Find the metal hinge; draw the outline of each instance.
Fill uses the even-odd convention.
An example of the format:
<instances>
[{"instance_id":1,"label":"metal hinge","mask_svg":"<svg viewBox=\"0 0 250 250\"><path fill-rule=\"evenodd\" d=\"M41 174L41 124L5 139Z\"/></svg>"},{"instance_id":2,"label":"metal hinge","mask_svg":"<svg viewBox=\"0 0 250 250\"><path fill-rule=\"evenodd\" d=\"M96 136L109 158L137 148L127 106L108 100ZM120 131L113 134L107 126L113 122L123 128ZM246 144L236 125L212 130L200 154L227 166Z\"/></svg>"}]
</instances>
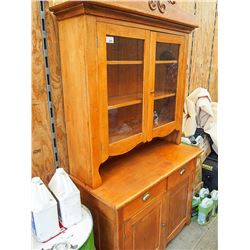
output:
<instances>
[{"instance_id":1,"label":"metal hinge","mask_svg":"<svg viewBox=\"0 0 250 250\"><path fill-rule=\"evenodd\" d=\"M96 45L98 48L98 38L96 38Z\"/></svg>"}]
</instances>

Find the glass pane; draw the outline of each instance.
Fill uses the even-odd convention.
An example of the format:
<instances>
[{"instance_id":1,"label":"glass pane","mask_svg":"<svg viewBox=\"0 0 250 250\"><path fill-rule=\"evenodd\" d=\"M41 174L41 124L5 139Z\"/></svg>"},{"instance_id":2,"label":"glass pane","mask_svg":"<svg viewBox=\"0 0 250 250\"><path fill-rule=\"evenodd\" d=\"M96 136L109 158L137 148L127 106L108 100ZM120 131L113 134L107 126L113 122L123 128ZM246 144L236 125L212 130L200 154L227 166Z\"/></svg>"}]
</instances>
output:
<instances>
[{"instance_id":1,"label":"glass pane","mask_svg":"<svg viewBox=\"0 0 250 250\"><path fill-rule=\"evenodd\" d=\"M154 127L157 127L168 123L175 120L175 114L176 96L178 76L178 66L179 48L179 44L170 44L158 42L156 44L156 54L155 77L155 81L154 104L154 115L153 119Z\"/></svg>"},{"instance_id":2,"label":"glass pane","mask_svg":"<svg viewBox=\"0 0 250 250\"><path fill-rule=\"evenodd\" d=\"M157 42L156 45L156 60L178 60L179 52L179 45L177 44L172 44Z\"/></svg>"},{"instance_id":3,"label":"glass pane","mask_svg":"<svg viewBox=\"0 0 250 250\"><path fill-rule=\"evenodd\" d=\"M142 132L142 104L135 104L137 105L133 105L109 110L108 114L109 118L109 141L110 143L115 142L128 137Z\"/></svg>"},{"instance_id":4,"label":"glass pane","mask_svg":"<svg viewBox=\"0 0 250 250\"><path fill-rule=\"evenodd\" d=\"M107 84L108 92L108 104L113 106L115 99L118 103L117 104L125 99L127 98L125 97L131 98L140 99L142 102L143 84L143 66L144 65L141 64L137 65L108 65L107 72L107 80L108 86Z\"/></svg>"},{"instance_id":5,"label":"glass pane","mask_svg":"<svg viewBox=\"0 0 250 250\"><path fill-rule=\"evenodd\" d=\"M112 143L128 137L142 132L142 116L143 94L143 60L144 40L113 36L106 35L107 53L107 80L108 102L109 142Z\"/></svg>"},{"instance_id":6,"label":"glass pane","mask_svg":"<svg viewBox=\"0 0 250 250\"><path fill-rule=\"evenodd\" d=\"M173 97L166 98L155 100L154 105L154 114L153 121L154 127L158 127L165 124L175 120L175 104L176 100L175 96Z\"/></svg>"},{"instance_id":7,"label":"glass pane","mask_svg":"<svg viewBox=\"0 0 250 250\"><path fill-rule=\"evenodd\" d=\"M172 63L170 64L156 64L155 73L155 91L156 95L163 93L176 93L177 82L178 70L178 64L176 63Z\"/></svg>"},{"instance_id":8,"label":"glass pane","mask_svg":"<svg viewBox=\"0 0 250 250\"><path fill-rule=\"evenodd\" d=\"M108 35L106 36L107 54L107 60L116 60L114 61L121 60L143 60L144 42L142 39L137 39L122 37Z\"/></svg>"}]
</instances>

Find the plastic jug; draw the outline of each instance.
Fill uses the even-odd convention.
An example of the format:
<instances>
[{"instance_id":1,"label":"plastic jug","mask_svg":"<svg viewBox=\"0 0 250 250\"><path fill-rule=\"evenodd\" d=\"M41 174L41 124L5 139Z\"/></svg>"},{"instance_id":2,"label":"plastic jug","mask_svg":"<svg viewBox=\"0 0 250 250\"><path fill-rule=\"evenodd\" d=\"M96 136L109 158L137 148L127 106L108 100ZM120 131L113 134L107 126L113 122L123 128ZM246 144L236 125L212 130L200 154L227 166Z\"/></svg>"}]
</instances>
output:
<instances>
[{"instance_id":1,"label":"plastic jug","mask_svg":"<svg viewBox=\"0 0 250 250\"><path fill-rule=\"evenodd\" d=\"M198 193L194 195L192 199L192 217L196 216L198 213L198 207L200 203L201 199Z\"/></svg>"},{"instance_id":2,"label":"plastic jug","mask_svg":"<svg viewBox=\"0 0 250 250\"><path fill-rule=\"evenodd\" d=\"M58 200L59 208L59 219L63 226L67 228L79 222L82 218L81 208L80 193L79 191L68 175L64 170L63 168L58 168L49 183L49 188L52 192L57 200Z\"/></svg>"},{"instance_id":3,"label":"plastic jug","mask_svg":"<svg viewBox=\"0 0 250 250\"><path fill-rule=\"evenodd\" d=\"M32 205L31 209L32 229L33 234L35 235L38 241L43 242L58 234L60 231L57 208L57 203L55 199L52 195L39 177L33 177L31 183L31 191Z\"/></svg>"},{"instance_id":4,"label":"plastic jug","mask_svg":"<svg viewBox=\"0 0 250 250\"><path fill-rule=\"evenodd\" d=\"M200 190L199 194L201 199L203 199L209 195L209 189L207 188L204 188L200 189Z\"/></svg>"},{"instance_id":5,"label":"plastic jug","mask_svg":"<svg viewBox=\"0 0 250 250\"><path fill-rule=\"evenodd\" d=\"M207 197L203 199L199 206L198 211L198 224L203 225L209 222L210 217L212 213L213 205L213 201L211 195L208 195Z\"/></svg>"},{"instance_id":6,"label":"plastic jug","mask_svg":"<svg viewBox=\"0 0 250 250\"><path fill-rule=\"evenodd\" d=\"M213 190L211 193L211 196L213 200L213 205L212 216L216 216L216 215L218 212L218 192L217 190Z\"/></svg>"}]
</instances>

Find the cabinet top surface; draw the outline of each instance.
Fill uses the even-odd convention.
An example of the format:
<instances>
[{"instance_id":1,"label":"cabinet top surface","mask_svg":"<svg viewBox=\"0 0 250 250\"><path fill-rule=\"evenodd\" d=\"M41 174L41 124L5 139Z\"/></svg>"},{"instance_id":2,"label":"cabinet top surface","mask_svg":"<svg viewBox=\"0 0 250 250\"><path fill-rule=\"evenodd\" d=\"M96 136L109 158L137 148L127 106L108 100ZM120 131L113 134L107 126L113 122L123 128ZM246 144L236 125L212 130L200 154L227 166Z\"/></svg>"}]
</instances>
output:
<instances>
[{"instance_id":1,"label":"cabinet top surface","mask_svg":"<svg viewBox=\"0 0 250 250\"><path fill-rule=\"evenodd\" d=\"M180 144L181 145L171 144L161 140L158 140L153 142L142 145L126 154L121 156L112 158L108 161L104 163L100 170L103 182L101 186L96 189L91 189L86 186L84 186L91 194L101 200L109 206L117 209L133 199L143 192L168 176L177 169L199 155L203 151L197 147Z\"/></svg>"},{"instance_id":2,"label":"cabinet top surface","mask_svg":"<svg viewBox=\"0 0 250 250\"><path fill-rule=\"evenodd\" d=\"M199 26L195 15L186 12L181 9L176 1L164 0L159 1L141 0L142 1L134 0L127 1L121 0L114 1L108 0L92 0L74 1L65 1L64 2L50 7L50 9L54 14L58 16L63 16L67 12L75 12L75 15L85 14L98 15L102 12L101 16L111 10L113 10L122 13L126 12L127 14L142 16L149 18L152 18L164 21L167 21L180 24L194 28Z\"/></svg>"}]
</instances>

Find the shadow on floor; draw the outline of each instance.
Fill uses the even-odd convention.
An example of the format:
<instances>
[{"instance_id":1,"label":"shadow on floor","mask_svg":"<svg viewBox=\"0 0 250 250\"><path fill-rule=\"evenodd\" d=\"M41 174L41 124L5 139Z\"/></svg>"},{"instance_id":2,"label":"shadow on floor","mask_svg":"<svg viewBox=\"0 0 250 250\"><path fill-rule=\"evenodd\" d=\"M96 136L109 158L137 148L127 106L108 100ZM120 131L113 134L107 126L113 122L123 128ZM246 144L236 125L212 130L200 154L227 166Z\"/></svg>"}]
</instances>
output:
<instances>
[{"instance_id":1,"label":"shadow on floor","mask_svg":"<svg viewBox=\"0 0 250 250\"><path fill-rule=\"evenodd\" d=\"M166 250L194 250L192 249L199 250L217 250L218 248L218 216L212 218L208 225L202 226L198 224L196 220L193 220L189 225L185 226L178 236L175 238L167 245Z\"/></svg>"}]
</instances>

